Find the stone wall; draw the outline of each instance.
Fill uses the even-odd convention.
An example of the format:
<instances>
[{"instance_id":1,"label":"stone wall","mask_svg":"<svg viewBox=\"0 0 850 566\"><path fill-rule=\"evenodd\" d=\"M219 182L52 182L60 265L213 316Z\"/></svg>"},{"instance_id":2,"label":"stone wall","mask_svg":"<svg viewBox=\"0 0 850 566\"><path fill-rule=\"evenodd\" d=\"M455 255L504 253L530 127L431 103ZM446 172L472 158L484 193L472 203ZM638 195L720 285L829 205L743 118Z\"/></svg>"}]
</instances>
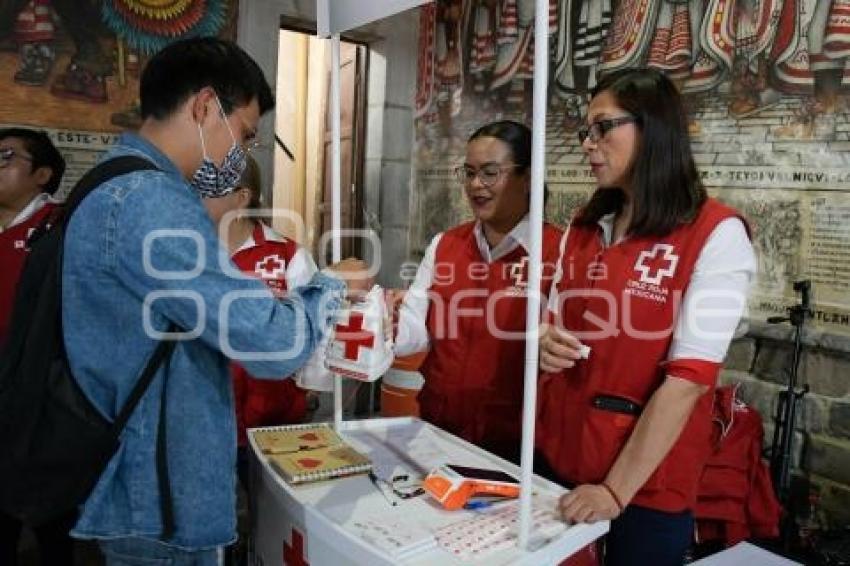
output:
<instances>
[{"instance_id":1,"label":"stone wall","mask_svg":"<svg viewBox=\"0 0 850 566\"><path fill-rule=\"evenodd\" d=\"M809 479L821 495L821 505L832 527L850 525L850 338L813 331L804 333L804 347L799 366L798 385L808 384L811 390L804 398L797 415L793 445L793 472ZM765 448L769 447L773 433L773 424L779 393L784 387L792 366L793 346L792 329L787 325L770 325L754 322L746 335L733 341L721 377L721 383L740 383L740 397L761 413L765 427Z\"/></svg>"}]
</instances>

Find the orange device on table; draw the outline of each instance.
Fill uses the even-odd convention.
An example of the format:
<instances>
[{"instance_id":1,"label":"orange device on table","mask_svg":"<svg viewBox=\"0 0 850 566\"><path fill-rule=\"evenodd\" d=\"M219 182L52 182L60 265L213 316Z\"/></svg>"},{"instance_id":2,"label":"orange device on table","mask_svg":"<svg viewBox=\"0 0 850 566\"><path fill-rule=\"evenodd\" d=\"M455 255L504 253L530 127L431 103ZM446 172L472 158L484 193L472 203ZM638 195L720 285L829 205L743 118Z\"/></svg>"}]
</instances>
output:
<instances>
[{"instance_id":1,"label":"orange device on table","mask_svg":"<svg viewBox=\"0 0 850 566\"><path fill-rule=\"evenodd\" d=\"M464 507L472 497L489 496L495 496L509 498L519 497L520 485L517 479L502 471L468 467L447 464L434 469L425 479L423 485L425 491L435 498L446 510L455 510Z\"/></svg>"}]
</instances>

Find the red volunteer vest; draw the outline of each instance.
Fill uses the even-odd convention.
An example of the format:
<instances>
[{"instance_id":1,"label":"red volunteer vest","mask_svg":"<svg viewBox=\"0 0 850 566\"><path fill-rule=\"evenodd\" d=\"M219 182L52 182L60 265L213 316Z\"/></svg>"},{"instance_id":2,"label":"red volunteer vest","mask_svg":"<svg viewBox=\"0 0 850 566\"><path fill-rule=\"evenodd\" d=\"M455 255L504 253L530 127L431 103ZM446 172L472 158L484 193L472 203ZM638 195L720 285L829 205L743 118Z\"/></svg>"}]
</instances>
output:
<instances>
[{"instance_id":1,"label":"red volunteer vest","mask_svg":"<svg viewBox=\"0 0 850 566\"><path fill-rule=\"evenodd\" d=\"M45 205L25 221L0 232L0 266L2 266L2 276L0 276L0 349L5 344L8 334L17 286L24 263L29 251L26 246L27 240L35 228L56 208L55 204L45 202Z\"/></svg>"},{"instance_id":2,"label":"red volunteer vest","mask_svg":"<svg viewBox=\"0 0 850 566\"><path fill-rule=\"evenodd\" d=\"M436 248L434 278L430 290L432 294L426 321L432 347L421 369L426 381L419 397L422 418L452 433L502 456L517 459L520 447L525 344L526 294L528 271L527 251L520 246L509 254L489 264L481 257L474 234L474 223L468 223L444 232ZM543 225L543 291L549 289L557 260L562 231L550 225ZM512 333L510 338L501 333Z\"/></svg>"},{"instance_id":3,"label":"red volunteer vest","mask_svg":"<svg viewBox=\"0 0 850 566\"><path fill-rule=\"evenodd\" d=\"M666 237L635 237L604 249L598 227L572 226L562 264L564 276L558 285L560 324L592 348L590 358L559 374L544 374L540 383L537 445L561 479L577 484L602 482L632 431L638 417L593 407L594 396L607 395L628 399L643 407L668 374L714 387L720 364L699 360L682 360L666 363L677 314L696 262L708 237L720 222L739 213L709 198L693 223L678 227ZM632 501L636 505L672 512L694 507L697 483L711 447L711 411L713 394L711 390L700 398L678 441Z\"/></svg>"},{"instance_id":4,"label":"red volunteer vest","mask_svg":"<svg viewBox=\"0 0 850 566\"><path fill-rule=\"evenodd\" d=\"M736 400L737 387L728 386L716 389L713 409L714 431L711 453L702 472L694 514L698 541L722 540L728 548L747 538L774 538L778 536L782 509L775 495L767 464L761 457L763 442L763 428L761 415L754 409Z\"/></svg>"},{"instance_id":5,"label":"red volunteer vest","mask_svg":"<svg viewBox=\"0 0 850 566\"><path fill-rule=\"evenodd\" d=\"M247 438L245 432L247 428L296 423L303 421L306 413L306 392L296 386L292 379L278 380L257 379L250 376L244 368L236 363L231 363L231 371L233 379L239 445L245 445ZM254 275L263 280L277 297L284 297L287 290L286 269L298 250L297 244L289 239L281 241L269 241L265 237L262 225L258 223L253 232L254 246L236 252L231 259L242 272Z\"/></svg>"}]
</instances>

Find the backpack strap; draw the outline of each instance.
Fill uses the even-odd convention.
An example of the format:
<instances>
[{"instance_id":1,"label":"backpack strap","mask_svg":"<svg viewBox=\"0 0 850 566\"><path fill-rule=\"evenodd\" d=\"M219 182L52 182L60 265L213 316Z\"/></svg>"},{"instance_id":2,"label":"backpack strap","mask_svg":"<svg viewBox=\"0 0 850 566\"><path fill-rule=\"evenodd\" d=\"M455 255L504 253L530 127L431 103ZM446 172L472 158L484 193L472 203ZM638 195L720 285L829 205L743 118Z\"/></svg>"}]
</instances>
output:
<instances>
[{"instance_id":1,"label":"backpack strap","mask_svg":"<svg viewBox=\"0 0 850 566\"><path fill-rule=\"evenodd\" d=\"M54 227L61 227L63 236L69 218L83 200L87 196L97 187L113 178L132 172L142 170L157 170L156 166L149 160L135 155L123 155L100 163L83 175L72 188L65 201L55 208L32 232L27 239L27 247L30 247Z\"/></svg>"},{"instance_id":2,"label":"backpack strap","mask_svg":"<svg viewBox=\"0 0 850 566\"><path fill-rule=\"evenodd\" d=\"M167 397L167 385L168 371L164 371L157 430L156 463L158 481L160 485L160 509L162 514L163 528L163 541L171 538L175 528L174 524L173 501L167 461L166 413ZM138 404L152 382L159 368L169 363L177 342L173 340L161 340L149 360L141 376L132 390L113 423L113 431L116 437L121 433ZM167 332L175 332L179 330L176 325L171 324Z\"/></svg>"},{"instance_id":3,"label":"backpack strap","mask_svg":"<svg viewBox=\"0 0 850 566\"><path fill-rule=\"evenodd\" d=\"M102 162L86 173L74 187L64 203L62 216L57 220L64 234L69 218L84 199L96 188L114 178L131 172L143 170L157 170L156 166L147 159L132 155L124 155ZM166 413L167 369L163 374L163 381L157 432L156 463L158 480L160 487L160 506L163 524L163 539L167 540L172 537L174 530L173 500L167 463L166 442ZM119 436L153 380L159 368L167 364L175 350L176 340L162 340L158 344L133 389L113 422L113 435ZM172 323L167 332L176 332L180 329Z\"/></svg>"},{"instance_id":4,"label":"backpack strap","mask_svg":"<svg viewBox=\"0 0 850 566\"><path fill-rule=\"evenodd\" d=\"M143 170L159 170L149 159L134 155L122 155L100 163L86 173L76 184L67 197L63 207L65 222L76 209L83 200L87 196L96 188L114 178L131 172Z\"/></svg>"},{"instance_id":5,"label":"backpack strap","mask_svg":"<svg viewBox=\"0 0 850 566\"><path fill-rule=\"evenodd\" d=\"M164 541L172 538L175 528L173 502L167 458L167 446L166 419L168 370L166 366L163 376L163 387L160 402L160 410L157 430L156 463L157 474L160 487L160 506L163 526L162 535ZM160 343L171 344L173 350L174 340ZM171 352L167 352L166 364L170 359ZM176 330L176 326L172 324L172 330Z\"/></svg>"}]
</instances>

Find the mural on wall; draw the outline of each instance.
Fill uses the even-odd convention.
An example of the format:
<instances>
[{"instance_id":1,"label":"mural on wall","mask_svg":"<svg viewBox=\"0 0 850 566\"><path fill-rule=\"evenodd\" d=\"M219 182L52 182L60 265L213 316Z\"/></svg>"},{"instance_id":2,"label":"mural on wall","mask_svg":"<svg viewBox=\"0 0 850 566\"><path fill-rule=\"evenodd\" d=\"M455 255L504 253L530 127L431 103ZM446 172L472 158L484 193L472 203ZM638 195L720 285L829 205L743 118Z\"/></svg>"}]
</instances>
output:
<instances>
[{"instance_id":1,"label":"mural on wall","mask_svg":"<svg viewBox=\"0 0 850 566\"><path fill-rule=\"evenodd\" d=\"M547 208L547 219L563 225L591 194L595 184L576 137L598 76L617 69L647 65L664 71L686 95L693 150L703 181L711 194L741 209L752 223L759 260L759 277L750 305L751 316L762 319L784 311L794 300L791 281L812 278L816 303L815 323L826 330L850 334L850 79L850 0L549 0L550 80L547 121L547 182L552 192ZM420 39L416 101L417 189L411 239L413 256L421 255L432 234L469 217L460 187L449 172L462 161L466 138L480 124L506 117L530 124L534 45L534 0L441 0L420 10Z\"/></svg>"},{"instance_id":2,"label":"mural on wall","mask_svg":"<svg viewBox=\"0 0 850 566\"><path fill-rule=\"evenodd\" d=\"M66 191L117 138L119 131L137 128L140 123L138 91L140 71L151 55L174 40L185 37L217 35L235 38L236 0L0 0L0 107L0 124L39 128L47 131L69 162L62 188Z\"/></svg>"}]
</instances>

